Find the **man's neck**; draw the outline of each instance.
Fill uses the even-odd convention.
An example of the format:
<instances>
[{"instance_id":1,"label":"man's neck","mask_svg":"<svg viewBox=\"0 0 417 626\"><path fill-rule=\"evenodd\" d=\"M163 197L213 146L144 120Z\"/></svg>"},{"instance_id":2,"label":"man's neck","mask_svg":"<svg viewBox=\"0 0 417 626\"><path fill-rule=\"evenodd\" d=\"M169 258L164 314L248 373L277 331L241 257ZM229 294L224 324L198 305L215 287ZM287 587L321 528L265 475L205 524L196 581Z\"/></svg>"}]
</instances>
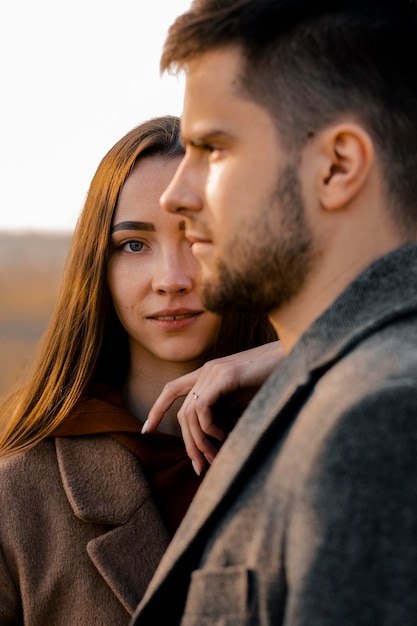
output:
<instances>
[{"instance_id":1,"label":"man's neck","mask_svg":"<svg viewBox=\"0 0 417 626\"><path fill-rule=\"evenodd\" d=\"M278 310L272 312L269 317L279 337L286 355L290 352L301 336L317 318L321 316L353 281L368 267L379 258L408 242L402 242L393 237L390 241L380 242L380 245L370 243L369 247L361 255L347 254L343 263L340 259L342 253L338 252L338 259L333 255L329 255L326 260L322 258L306 281L304 286L292 300Z\"/></svg>"}]
</instances>

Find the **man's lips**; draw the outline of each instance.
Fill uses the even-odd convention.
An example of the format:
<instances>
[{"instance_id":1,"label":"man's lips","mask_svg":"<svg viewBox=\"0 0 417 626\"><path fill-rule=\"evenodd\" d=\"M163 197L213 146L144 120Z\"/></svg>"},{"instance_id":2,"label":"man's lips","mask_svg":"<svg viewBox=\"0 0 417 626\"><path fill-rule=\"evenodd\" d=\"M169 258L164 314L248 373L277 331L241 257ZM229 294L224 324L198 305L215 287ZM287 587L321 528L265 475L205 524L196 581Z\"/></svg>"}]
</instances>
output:
<instances>
[{"instance_id":1,"label":"man's lips","mask_svg":"<svg viewBox=\"0 0 417 626\"><path fill-rule=\"evenodd\" d=\"M185 234L187 240L194 244L195 243L212 243L212 240L207 236L190 231L187 230Z\"/></svg>"}]
</instances>

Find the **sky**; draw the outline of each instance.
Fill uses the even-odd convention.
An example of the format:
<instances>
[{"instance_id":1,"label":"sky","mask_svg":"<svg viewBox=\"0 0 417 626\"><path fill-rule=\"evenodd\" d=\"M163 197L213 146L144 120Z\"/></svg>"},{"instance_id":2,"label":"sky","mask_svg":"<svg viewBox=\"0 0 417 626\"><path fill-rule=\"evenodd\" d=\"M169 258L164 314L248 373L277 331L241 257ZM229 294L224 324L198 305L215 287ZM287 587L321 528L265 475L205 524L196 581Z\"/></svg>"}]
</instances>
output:
<instances>
[{"instance_id":1,"label":"sky","mask_svg":"<svg viewBox=\"0 0 417 626\"><path fill-rule=\"evenodd\" d=\"M16 0L0 3L0 88L2 94L0 108L0 231L73 231L90 182L101 159L117 140L137 124L156 115L171 114L180 115L182 108L183 78L160 74L159 63L163 43L168 29L175 18L189 8L192 0L72 0L66 3L55 0Z\"/></svg>"}]
</instances>

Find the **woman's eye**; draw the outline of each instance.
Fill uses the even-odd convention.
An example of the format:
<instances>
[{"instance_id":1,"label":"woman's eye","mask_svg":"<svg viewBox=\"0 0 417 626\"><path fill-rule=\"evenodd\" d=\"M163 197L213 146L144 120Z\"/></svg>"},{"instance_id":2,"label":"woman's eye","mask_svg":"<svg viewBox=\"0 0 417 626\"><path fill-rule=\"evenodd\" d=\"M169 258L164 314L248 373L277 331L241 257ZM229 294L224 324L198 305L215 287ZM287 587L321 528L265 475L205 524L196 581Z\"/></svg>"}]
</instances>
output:
<instances>
[{"instance_id":1,"label":"woman's eye","mask_svg":"<svg viewBox=\"0 0 417 626\"><path fill-rule=\"evenodd\" d=\"M136 240L132 240L124 243L119 246L119 249L124 252L141 252L144 247L144 243L140 241Z\"/></svg>"},{"instance_id":2,"label":"woman's eye","mask_svg":"<svg viewBox=\"0 0 417 626\"><path fill-rule=\"evenodd\" d=\"M137 252L141 250L142 250L144 244L142 242L136 241L132 241L127 244L128 248L132 251Z\"/></svg>"}]
</instances>

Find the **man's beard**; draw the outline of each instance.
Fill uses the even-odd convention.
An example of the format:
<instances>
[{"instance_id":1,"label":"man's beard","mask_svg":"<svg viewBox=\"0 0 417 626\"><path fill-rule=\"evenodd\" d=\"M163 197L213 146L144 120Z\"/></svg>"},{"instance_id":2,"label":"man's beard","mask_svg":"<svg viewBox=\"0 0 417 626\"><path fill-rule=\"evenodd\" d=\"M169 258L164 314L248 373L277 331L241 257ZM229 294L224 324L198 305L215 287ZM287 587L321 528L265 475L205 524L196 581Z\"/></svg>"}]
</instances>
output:
<instances>
[{"instance_id":1,"label":"man's beard","mask_svg":"<svg viewBox=\"0 0 417 626\"><path fill-rule=\"evenodd\" d=\"M203 304L209 310L221 314L231 310L268 313L281 307L292 299L302 287L310 269L315 256L312 232L307 221L296 168L291 164L286 166L279 178L276 190L272 195L267 206L260 208L259 214L252 224L228 242L227 249L231 252L218 261L216 278L200 282L200 293Z\"/></svg>"}]
</instances>

